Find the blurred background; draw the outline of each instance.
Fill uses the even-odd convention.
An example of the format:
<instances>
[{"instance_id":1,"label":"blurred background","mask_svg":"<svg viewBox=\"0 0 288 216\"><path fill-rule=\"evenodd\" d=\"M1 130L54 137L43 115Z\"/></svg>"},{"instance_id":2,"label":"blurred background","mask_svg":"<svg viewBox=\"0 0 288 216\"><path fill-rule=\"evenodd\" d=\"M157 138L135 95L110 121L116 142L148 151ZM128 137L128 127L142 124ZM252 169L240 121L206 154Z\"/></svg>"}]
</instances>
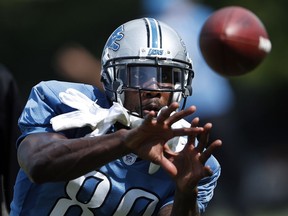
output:
<instances>
[{"instance_id":1,"label":"blurred background","mask_svg":"<svg viewBox=\"0 0 288 216\"><path fill-rule=\"evenodd\" d=\"M152 16L167 23L177 30L187 44L195 65L195 78L192 85L194 93L188 103L197 105L201 119L211 121L214 125L214 133L212 137L220 137L224 143L222 150L215 155L222 165L222 175L217 186L214 197L209 206L205 215L213 216L264 215L281 216L288 215L288 139L287 131L288 109L283 105L287 103L288 96L288 44L286 40L288 33L286 21L288 2L283 0L274 1L246 0L199 1L185 0L109 0L105 1L85 0L80 1L72 0L0 0L0 61L14 76L19 88L21 97L24 104L32 87L40 81L54 79L85 82L97 85L98 80L93 78L92 73L97 77L102 49L108 37L119 25L129 20L145 16ZM272 51L258 68L250 73L237 77L222 77L209 69L197 53L197 32L209 14L214 10L231 5L236 5L245 7L255 13L262 21L266 28L272 43Z\"/></svg>"}]
</instances>

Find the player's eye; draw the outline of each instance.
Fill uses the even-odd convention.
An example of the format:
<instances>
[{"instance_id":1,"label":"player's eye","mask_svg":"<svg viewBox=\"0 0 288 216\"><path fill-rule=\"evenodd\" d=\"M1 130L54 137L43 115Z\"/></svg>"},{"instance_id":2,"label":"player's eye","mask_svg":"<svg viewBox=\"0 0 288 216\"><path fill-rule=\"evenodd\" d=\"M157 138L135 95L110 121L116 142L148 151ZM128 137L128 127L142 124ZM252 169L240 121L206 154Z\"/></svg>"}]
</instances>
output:
<instances>
[{"instance_id":1,"label":"player's eye","mask_svg":"<svg viewBox=\"0 0 288 216\"><path fill-rule=\"evenodd\" d=\"M167 75L169 74L163 73L162 74L162 79L161 79L163 83L170 83L171 81L170 76Z\"/></svg>"}]
</instances>

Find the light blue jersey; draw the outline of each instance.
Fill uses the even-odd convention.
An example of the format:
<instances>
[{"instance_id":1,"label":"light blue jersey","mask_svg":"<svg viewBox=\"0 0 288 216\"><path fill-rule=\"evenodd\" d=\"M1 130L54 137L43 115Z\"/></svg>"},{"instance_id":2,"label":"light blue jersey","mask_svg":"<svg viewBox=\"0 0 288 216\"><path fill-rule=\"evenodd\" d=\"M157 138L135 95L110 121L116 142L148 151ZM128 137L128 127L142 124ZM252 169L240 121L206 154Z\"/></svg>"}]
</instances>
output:
<instances>
[{"instance_id":1,"label":"light blue jersey","mask_svg":"<svg viewBox=\"0 0 288 216\"><path fill-rule=\"evenodd\" d=\"M79 215L102 215L116 216L135 215L156 215L160 208L172 202L174 197L175 185L173 181L167 173L160 168L156 173L152 174L147 173L151 162L139 159L134 154L130 154L109 163L99 169L73 180L66 182L55 182L40 184L35 184L30 181L24 171L20 170L17 178L14 190L14 199L11 205L11 216L18 215L33 216L37 215L41 216L50 215L58 216ZM27 134L43 132L54 132L50 123L51 118L74 110L70 107L61 103L58 96L60 92L64 92L69 88L73 88L83 93L93 101L97 100L97 104L104 108L109 108L109 103L105 95L96 88L89 85L55 81L49 81L47 82L41 82L32 89L29 99L19 120L19 125L22 131L22 134L18 141L18 145ZM200 181L198 187L198 204L202 213L213 196L213 192L220 174L220 166L216 159L212 156L207 162L213 171L213 175ZM91 132L91 128L83 128L71 129L60 132L69 138L82 137Z\"/></svg>"}]
</instances>

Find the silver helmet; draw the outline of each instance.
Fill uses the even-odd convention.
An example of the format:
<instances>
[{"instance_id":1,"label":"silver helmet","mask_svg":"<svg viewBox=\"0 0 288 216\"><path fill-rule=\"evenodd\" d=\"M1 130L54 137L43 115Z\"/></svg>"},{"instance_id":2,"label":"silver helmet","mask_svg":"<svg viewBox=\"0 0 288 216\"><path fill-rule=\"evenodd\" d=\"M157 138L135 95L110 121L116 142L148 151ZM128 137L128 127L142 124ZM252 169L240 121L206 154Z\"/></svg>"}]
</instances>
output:
<instances>
[{"instance_id":1,"label":"silver helmet","mask_svg":"<svg viewBox=\"0 0 288 216\"><path fill-rule=\"evenodd\" d=\"M191 85L194 74L192 67L192 62L186 50L186 47L183 41L176 31L164 23L152 18L142 18L130 21L118 27L111 35L106 42L102 55L102 61L101 78L107 95L111 101L117 102L123 105L125 98L124 90L138 90L140 95L142 91L153 91L170 92L174 94L170 102L179 102L184 98L183 106L184 108L187 96L192 95L192 89ZM151 89L145 86L145 82L153 78L158 87Z\"/></svg>"}]
</instances>

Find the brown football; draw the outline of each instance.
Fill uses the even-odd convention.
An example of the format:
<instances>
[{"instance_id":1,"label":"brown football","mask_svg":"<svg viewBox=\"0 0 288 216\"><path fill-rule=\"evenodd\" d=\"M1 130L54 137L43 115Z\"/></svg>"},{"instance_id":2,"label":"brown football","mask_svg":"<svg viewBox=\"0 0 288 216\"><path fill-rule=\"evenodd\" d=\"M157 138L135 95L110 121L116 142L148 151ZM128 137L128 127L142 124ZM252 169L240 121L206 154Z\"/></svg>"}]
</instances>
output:
<instances>
[{"instance_id":1,"label":"brown football","mask_svg":"<svg viewBox=\"0 0 288 216\"><path fill-rule=\"evenodd\" d=\"M254 13L247 9L239 6L230 6L219 9L208 17L201 30L199 44L202 53L208 65L215 71L224 76L236 76L245 74L256 68L264 59L271 50L271 43L265 27L259 18Z\"/></svg>"}]
</instances>

